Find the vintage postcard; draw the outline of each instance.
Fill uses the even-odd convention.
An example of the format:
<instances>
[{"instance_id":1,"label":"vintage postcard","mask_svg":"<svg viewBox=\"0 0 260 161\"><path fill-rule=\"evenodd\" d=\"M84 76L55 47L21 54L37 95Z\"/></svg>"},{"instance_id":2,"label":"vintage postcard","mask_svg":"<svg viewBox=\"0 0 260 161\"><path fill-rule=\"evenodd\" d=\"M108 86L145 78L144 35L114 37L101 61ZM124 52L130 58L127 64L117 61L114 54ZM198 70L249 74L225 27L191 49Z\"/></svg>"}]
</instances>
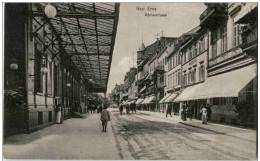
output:
<instances>
[{"instance_id":1,"label":"vintage postcard","mask_svg":"<svg viewBox=\"0 0 260 161\"><path fill-rule=\"evenodd\" d=\"M55 2L15 3L5 2L3 6L3 72L4 83L3 98L3 159L64 160L257 160L258 80L257 68L258 50L258 3L186 3L157 3L73 2Z\"/></svg>"}]
</instances>

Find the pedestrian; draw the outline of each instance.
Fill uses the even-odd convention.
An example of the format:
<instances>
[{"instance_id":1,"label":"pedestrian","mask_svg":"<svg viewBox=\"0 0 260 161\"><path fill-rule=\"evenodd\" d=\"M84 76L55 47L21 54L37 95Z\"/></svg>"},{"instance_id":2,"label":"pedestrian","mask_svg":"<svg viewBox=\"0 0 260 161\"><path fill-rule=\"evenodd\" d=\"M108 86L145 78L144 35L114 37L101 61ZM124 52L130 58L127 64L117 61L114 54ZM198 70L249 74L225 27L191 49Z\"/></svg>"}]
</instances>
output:
<instances>
[{"instance_id":1,"label":"pedestrian","mask_svg":"<svg viewBox=\"0 0 260 161\"><path fill-rule=\"evenodd\" d=\"M171 112L172 112L172 108L170 106L169 104L166 112L166 118L168 114L172 117Z\"/></svg>"},{"instance_id":2,"label":"pedestrian","mask_svg":"<svg viewBox=\"0 0 260 161\"><path fill-rule=\"evenodd\" d=\"M211 119L212 112L211 108L209 104L208 103L206 107L207 111L207 121L210 121Z\"/></svg>"},{"instance_id":3,"label":"pedestrian","mask_svg":"<svg viewBox=\"0 0 260 161\"><path fill-rule=\"evenodd\" d=\"M55 109L55 110L57 114L57 119L56 123L57 123L61 124L62 122L62 112L61 114L62 111L61 104L58 104Z\"/></svg>"},{"instance_id":4,"label":"pedestrian","mask_svg":"<svg viewBox=\"0 0 260 161\"><path fill-rule=\"evenodd\" d=\"M202 106L201 112L202 116L202 124L207 124L207 110L205 106L203 104Z\"/></svg>"},{"instance_id":5,"label":"pedestrian","mask_svg":"<svg viewBox=\"0 0 260 161\"><path fill-rule=\"evenodd\" d=\"M129 104L127 104L126 107L126 113L129 114Z\"/></svg>"},{"instance_id":6,"label":"pedestrian","mask_svg":"<svg viewBox=\"0 0 260 161\"><path fill-rule=\"evenodd\" d=\"M186 121L186 105L184 104L183 103L181 115L181 119L184 121Z\"/></svg>"},{"instance_id":7,"label":"pedestrian","mask_svg":"<svg viewBox=\"0 0 260 161\"><path fill-rule=\"evenodd\" d=\"M123 105L121 103L119 107L120 115L122 115L123 111Z\"/></svg>"},{"instance_id":8,"label":"pedestrian","mask_svg":"<svg viewBox=\"0 0 260 161\"><path fill-rule=\"evenodd\" d=\"M103 109L103 105L100 105L99 110L100 114L101 113Z\"/></svg>"},{"instance_id":9,"label":"pedestrian","mask_svg":"<svg viewBox=\"0 0 260 161\"><path fill-rule=\"evenodd\" d=\"M102 128L102 132L106 132L107 124L109 120L110 122L110 115L108 111L107 110L107 106L104 106L104 109L101 113Z\"/></svg>"},{"instance_id":10,"label":"pedestrian","mask_svg":"<svg viewBox=\"0 0 260 161\"><path fill-rule=\"evenodd\" d=\"M188 118L191 120L192 120L193 114L193 109L190 105L187 109Z\"/></svg>"}]
</instances>

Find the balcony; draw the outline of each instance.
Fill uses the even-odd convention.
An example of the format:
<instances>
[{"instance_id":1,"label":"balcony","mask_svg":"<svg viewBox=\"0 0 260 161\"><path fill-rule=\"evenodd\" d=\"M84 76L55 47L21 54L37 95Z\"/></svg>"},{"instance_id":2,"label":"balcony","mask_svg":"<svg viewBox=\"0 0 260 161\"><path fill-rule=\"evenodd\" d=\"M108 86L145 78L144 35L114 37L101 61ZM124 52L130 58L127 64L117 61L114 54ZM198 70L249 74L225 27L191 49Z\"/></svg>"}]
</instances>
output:
<instances>
[{"instance_id":1,"label":"balcony","mask_svg":"<svg viewBox=\"0 0 260 161\"><path fill-rule=\"evenodd\" d=\"M209 67L211 67L222 62L229 60L234 57L239 55L243 53L242 48L241 50L240 46L238 46L234 48L221 54L214 58L210 60L209 61Z\"/></svg>"},{"instance_id":2,"label":"balcony","mask_svg":"<svg viewBox=\"0 0 260 161\"><path fill-rule=\"evenodd\" d=\"M228 4L226 3L211 3L209 4L205 4L209 7L200 15L200 26L206 28L212 28L221 24L222 23L227 20L228 16Z\"/></svg>"},{"instance_id":3,"label":"balcony","mask_svg":"<svg viewBox=\"0 0 260 161\"><path fill-rule=\"evenodd\" d=\"M154 73L156 74L160 74L164 73L164 66L160 65L159 65L155 68Z\"/></svg>"}]
</instances>

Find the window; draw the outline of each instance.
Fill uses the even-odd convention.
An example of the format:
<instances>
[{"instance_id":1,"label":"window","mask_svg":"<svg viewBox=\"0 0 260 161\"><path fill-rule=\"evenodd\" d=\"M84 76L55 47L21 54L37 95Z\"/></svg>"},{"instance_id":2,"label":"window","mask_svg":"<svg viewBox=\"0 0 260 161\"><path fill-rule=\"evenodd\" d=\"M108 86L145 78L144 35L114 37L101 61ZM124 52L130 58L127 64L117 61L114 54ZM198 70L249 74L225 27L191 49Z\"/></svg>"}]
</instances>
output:
<instances>
[{"instance_id":1,"label":"window","mask_svg":"<svg viewBox=\"0 0 260 161\"><path fill-rule=\"evenodd\" d=\"M205 69L204 65L200 65L202 66L199 68L199 81L204 81L205 79Z\"/></svg>"},{"instance_id":2,"label":"window","mask_svg":"<svg viewBox=\"0 0 260 161\"><path fill-rule=\"evenodd\" d=\"M48 62L48 69L47 84L47 94L51 95L52 93L52 62Z\"/></svg>"},{"instance_id":3,"label":"window","mask_svg":"<svg viewBox=\"0 0 260 161\"><path fill-rule=\"evenodd\" d=\"M197 52L198 52L197 48L197 44L195 44L194 47L194 51L193 58L197 56Z\"/></svg>"},{"instance_id":4,"label":"window","mask_svg":"<svg viewBox=\"0 0 260 161\"><path fill-rule=\"evenodd\" d=\"M188 85L187 84L187 75L188 74L184 73L184 86Z\"/></svg>"},{"instance_id":5,"label":"window","mask_svg":"<svg viewBox=\"0 0 260 161\"><path fill-rule=\"evenodd\" d=\"M192 71L190 70L188 74L188 83L189 85L192 81Z\"/></svg>"},{"instance_id":6,"label":"window","mask_svg":"<svg viewBox=\"0 0 260 161\"><path fill-rule=\"evenodd\" d=\"M188 61L192 59L192 52L191 47L189 50Z\"/></svg>"},{"instance_id":7,"label":"window","mask_svg":"<svg viewBox=\"0 0 260 161\"><path fill-rule=\"evenodd\" d=\"M181 83L181 74L182 73L178 72L178 85L182 84Z\"/></svg>"},{"instance_id":8,"label":"window","mask_svg":"<svg viewBox=\"0 0 260 161\"><path fill-rule=\"evenodd\" d=\"M186 52L188 51L185 51L184 54L184 63L186 63Z\"/></svg>"},{"instance_id":9,"label":"window","mask_svg":"<svg viewBox=\"0 0 260 161\"><path fill-rule=\"evenodd\" d=\"M194 69L192 73L192 83L195 83L196 81L196 69Z\"/></svg>"},{"instance_id":10,"label":"window","mask_svg":"<svg viewBox=\"0 0 260 161\"><path fill-rule=\"evenodd\" d=\"M171 79L172 83L172 87L175 85L174 80L174 72L172 75L172 81Z\"/></svg>"},{"instance_id":11,"label":"window","mask_svg":"<svg viewBox=\"0 0 260 161\"><path fill-rule=\"evenodd\" d=\"M178 65L181 64L181 55L178 54Z\"/></svg>"},{"instance_id":12,"label":"window","mask_svg":"<svg viewBox=\"0 0 260 161\"><path fill-rule=\"evenodd\" d=\"M172 67L172 59L170 59L169 62L168 67L170 71L172 69L171 65Z\"/></svg>"},{"instance_id":13,"label":"window","mask_svg":"<svg viewBox=\"0 0 260 161\"><path fill-rule=\"evenodd\" d=\"M201 41L201 51L199 52L202 52L206 50L205 45L205 38L202 38Z\"/></svg>"},{"instance_id":14,"label":"window","mask_svg":"<svg viewBox=\"0 0 260 161\"><path fill-rule=\"evenodd\" d=\"M239 24L234 24L234 32L233 36L234 34L233 38L234 36L233 43L234 48L235 47L241 44L242 43L241 38L240 32L240 28Z\"/></svg>"},{"instance_id":15,"label":"window","mask_svg":"<svg viewBox=\"0 0 260 161\"><path fill-rule=\"evenodd\" d=\"M36 91L42 93L43 93L43 73L42 75L41 70L43 62L43 57L39 50L37 48L37 44L35 44L36 46Z\"/></svg>"},{"instance_id":16,"label":"window","mask_svg":"<svg viewBox=\"0 0 260 161\"><path fill-rule=\"evenodd\" d=\"M168 76L168 87L170 87L170 78L171 78L169 74Z\"/></svg>"},{"instance_id":17,"label":"window","mask_svg":"<svg viewBox=\"0 0 260 161\"><path fill-rule=\"evenodd\" d=\"M172 68L176 67L175 66L175 61L174 63L175 57L174 55L172 58Z\"/></svg>"},{"instance_id":18,"label":"window","mask_svg":"<svg viewBox=\"0 0 260 161\"><path fill-rule=\"evenodd\" d=\"M212 32L212 58L215 58L217 55L217 30L214 31L216 32Z\"/></svg>"},{"instance_id":19,"label":"window","mask_svg":"<svg viewBox=\"0 0 260 161\"><path fill-rule=\"evenodd\" d=\"M227 25L225 24L221 29L221 37L222 43L221 50L222 48L222 53L227 51Z\"/></svg>"},{"instance_id":20,"label":"window","mask_svg":"<svg viewBox=\"0 0 260 161\"><path fill-rule=\"evenodd\" d=\"M166 57L165 55L164 62L165 60L165 66L166 64Z\"/></svg>"}]
</instances>

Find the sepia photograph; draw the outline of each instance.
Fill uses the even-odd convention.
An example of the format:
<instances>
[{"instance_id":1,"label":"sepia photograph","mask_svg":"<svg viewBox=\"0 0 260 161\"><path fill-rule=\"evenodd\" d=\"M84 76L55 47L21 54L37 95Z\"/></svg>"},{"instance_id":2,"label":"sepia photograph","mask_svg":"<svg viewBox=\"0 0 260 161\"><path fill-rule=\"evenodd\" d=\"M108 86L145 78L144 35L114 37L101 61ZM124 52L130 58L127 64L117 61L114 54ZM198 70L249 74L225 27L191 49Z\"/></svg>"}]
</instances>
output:
<instances>
[{"instance_id":1,"label":"sepia photograph","mask_svg":"<svg viewBox=\"0 0 260 161\"><path fill-rule=\"evenodd\" d=\"M3 160L151 160L257 160L258 154L258 2L224 2L183 2L89 2L2 2L2 42L3 46L2 67L3 88L2 93L2 136L3 140L2 151Z\"/></svg>"}]
</instances>

